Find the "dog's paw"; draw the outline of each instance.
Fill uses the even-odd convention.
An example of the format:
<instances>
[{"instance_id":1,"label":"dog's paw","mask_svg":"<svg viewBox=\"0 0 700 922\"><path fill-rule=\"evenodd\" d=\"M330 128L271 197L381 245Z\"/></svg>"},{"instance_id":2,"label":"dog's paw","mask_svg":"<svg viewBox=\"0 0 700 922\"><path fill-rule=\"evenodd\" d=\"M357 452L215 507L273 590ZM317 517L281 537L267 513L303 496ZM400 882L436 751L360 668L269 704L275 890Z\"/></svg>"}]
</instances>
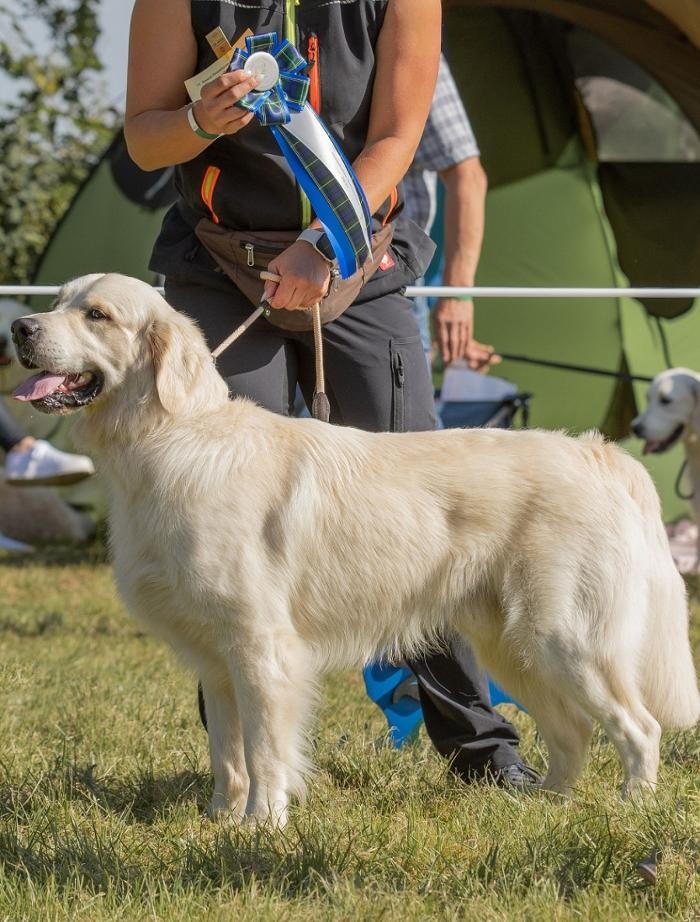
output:
<instances>
[{"instance_id":1,"label":"dog's paw","mask_svg":"<svg viewBox=\"0 0 700 922\"><path fill-rule=\"evenodd\" d=\"M215 822L239 824L243 821L245 808L245 798L231 801L226 798L221 794L215 793L212 798L208 806L207 813L210 819Z\"/></svg>"},{"instance_id":2,"label":"dog's paw","mask_svg":"<svg viewBox=\"0 0 700 922\"><path fill-rule=\"evenodd\" d=\"M269 809L264 809L258 810L245 814L242 821L244 825L251 826L262 825L273 829L280 830L284 828L288 821L288 807L285 805L276 805Z\"/></svg>"}]
</instances>

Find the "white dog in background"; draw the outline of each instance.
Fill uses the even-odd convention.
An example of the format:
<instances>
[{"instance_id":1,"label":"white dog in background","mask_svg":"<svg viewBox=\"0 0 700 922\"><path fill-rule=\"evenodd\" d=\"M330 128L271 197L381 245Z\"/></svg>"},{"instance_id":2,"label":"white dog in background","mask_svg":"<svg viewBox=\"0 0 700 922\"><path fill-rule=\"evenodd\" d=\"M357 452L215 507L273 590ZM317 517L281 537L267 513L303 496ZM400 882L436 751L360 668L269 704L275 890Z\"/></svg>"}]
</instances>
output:
<instances>
[{"instance_id":1,"label":"white dog in background","mask_svg":"<svg viewBox=\"0 0 700 922\"><path fill-rule=\"evenodd\" d=\"M691 487L690 500L695 521L700 528L700 374L685 368L674 368L660 373L652 380L647 395L647 408L632 421L631 428L634 434L645 442L644 452L657 454L667 451L681 440L687 460L687 474ZM699 533L694 570L700 566L700 529Z\"/></svg>"},{"instance_id":2,"label":"white dog in background","mask_svg":"<svg viewBox=\"0 0 700 922\"><path fill-rule=\"evenodd\" d=\"M700 702L689 644L686 593L670 555L653 483L641 465L594 434L575 439L540 431L471 430L379 435L308 420L285 419L229 395L197 327L146 284L118 275L88 276L65 285L53 312L14 323L18 356L25 367L41 370L16 392L47 413L84 409L77 427L110 481L112 545L118 586L131 612L172 645L199 675L204 689L214 781L211 813L285 821L290 797L303 792L304 742L318 669L359 666L381 651L413 655L441 636L464 635L495 678L529 708L549 749L548 788L566 792L582 769L594 721L600 721L622 757L627 788L656 784L661 728L693 726L700 714Z\"/></svg>"}]
</instances>

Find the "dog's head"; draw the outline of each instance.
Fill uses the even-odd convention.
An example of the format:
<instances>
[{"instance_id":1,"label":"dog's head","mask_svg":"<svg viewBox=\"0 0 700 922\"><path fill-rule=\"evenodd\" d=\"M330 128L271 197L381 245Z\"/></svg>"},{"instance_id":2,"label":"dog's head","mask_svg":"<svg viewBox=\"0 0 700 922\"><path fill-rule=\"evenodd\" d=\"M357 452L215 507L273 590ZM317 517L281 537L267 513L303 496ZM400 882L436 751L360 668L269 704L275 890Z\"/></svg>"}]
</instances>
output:
<instances>
[{"instance_id":1,"label":"dog's head","mask_svg":"<svg viewBox=\"0 0 700 922\"><path fill-rule=\"evenodd\" d=\"M227 399L226 385L217 373L201 333L190 319L172 309L152 287L135 279L115 274L84 276L63 286L51 313L21 317L12 323L12 334L18 359L24 367L41 371L15 390L14 397L29 402L44 413L66 414L84 407L103 408L123 414L156 405L167 414L194 414L215 400Z\"/></svg>"},{"instance_id":2,"label":"dog's head","mask_svg":"<svg viewBox=\"0 0 700 922\"><path fill-rule=\"evenodd\" d=\"M633 420L631 427L634 434L645 441L644 453L661 453L671 448L685 433L690 434L700 423L700 377L689 369L677 368L662 372L653 379L647 394L647 409Z\"/></svg>"}]
</instances>

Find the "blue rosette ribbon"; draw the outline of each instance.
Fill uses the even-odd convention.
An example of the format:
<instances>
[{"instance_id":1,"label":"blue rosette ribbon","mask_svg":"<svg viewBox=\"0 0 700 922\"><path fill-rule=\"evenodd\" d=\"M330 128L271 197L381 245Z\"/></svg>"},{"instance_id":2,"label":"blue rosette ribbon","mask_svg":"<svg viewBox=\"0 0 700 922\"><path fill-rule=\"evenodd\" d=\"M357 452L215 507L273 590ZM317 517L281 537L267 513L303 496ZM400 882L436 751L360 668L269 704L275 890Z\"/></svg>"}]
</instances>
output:
<instances>
[{"instance_id":1,"label":"blue rosette ribbon","mask_svg":"<svg viewBox=\"0 0 700 922\"><path fill-rule=\"evenodd\" d=\"M248 70L259 75L259 87L249 93L238 102L239 106L255 114L260 124L270 129L301 188L307 196L316 215L323 225L337 259L341 278L347 278L362 266L371 252L370 238L371 218L365 195L352 167L337 143L308 102L310 80L306 74L307 62L292 43L285 39L279 40L275 32L246 37L246 50L236 49L229 70Z\"/></svg>"}]
</instances>

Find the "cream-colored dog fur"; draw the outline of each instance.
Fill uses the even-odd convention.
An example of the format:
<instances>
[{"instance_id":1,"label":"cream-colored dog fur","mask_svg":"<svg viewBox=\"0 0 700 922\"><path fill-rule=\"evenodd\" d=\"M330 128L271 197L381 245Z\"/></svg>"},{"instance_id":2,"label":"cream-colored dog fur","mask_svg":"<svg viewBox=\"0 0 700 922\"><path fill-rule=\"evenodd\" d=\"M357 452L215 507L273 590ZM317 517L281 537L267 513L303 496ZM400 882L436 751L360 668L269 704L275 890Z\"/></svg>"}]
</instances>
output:
<instances>
[{"instance_id":1,"label":"cream-colored dog fur","mask_svg":"<svg viewBox=\"0 0 700 922\"><path fill-rule=\"evenodd\" d=\"M481 430L407 434L377 434L274 415L241 398L232 401L194 322L172 310L152 288L131 278L87 276L65 286L53 313L42 316L22 355L40 368L62 374L92 371L103 382L101 394L83 412L76 431L111 483L111 533L117 584L131 612L170 644L200 677L205 695L214 781L212 813L285 821L290 797L303 793L304 743L319 669L359 666L383 651L413 655L441 636L462 635L472 644L485 667L529 708L550 751L547 787L563 792L576 783L595 721L601 722L623 761L627 787L656 784L661 727L690 727L698 718L700 703L688 640L685 589L671 559L654 486L642 466L595 434L573 439L557 433Z\"/></svg>"},{"instance_id":2,"label":"cream-colored dog fur","mask_svg":"<svg viewBox=\"0 0 700 922\"><path fill-rule=\"evenodd\" d=\"M672 447L678 440L682 441L687 461L687 474L691 487L691 504L696 523L700 526L700 374L687 368L673 368L660 373L651 382L647 395L647 408L631 422L633 433L645 441L645 453L660 453ZM700 534L696 554L695 570L700 567Z\"/></svg>"}]
</instances>

